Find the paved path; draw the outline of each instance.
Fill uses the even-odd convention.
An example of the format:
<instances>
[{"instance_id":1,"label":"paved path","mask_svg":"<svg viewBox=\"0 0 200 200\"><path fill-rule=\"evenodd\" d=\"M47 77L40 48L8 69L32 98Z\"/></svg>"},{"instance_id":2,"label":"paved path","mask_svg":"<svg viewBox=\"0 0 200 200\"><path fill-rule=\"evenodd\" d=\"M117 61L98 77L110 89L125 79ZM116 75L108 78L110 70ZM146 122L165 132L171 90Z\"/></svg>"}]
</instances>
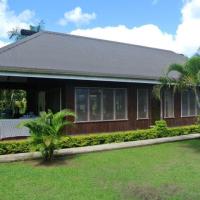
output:
<instances>
[{"instance_id":1,"label":"paved path","mask_svg":"<svg viewBox=\"0 0 200 200\"><path fill-rule=\"evenodd\" d=\"M163 143L179 141L200 138L200 133L195 133L197 134L192 134L179 136L160 138L153 139L134 141L129 142L115 143L98 145L82 147L70 148L57 150L55 151L55 155L59 155L60 156L78 154L93 152L104 151L118 149L135 147L151 145ZM0 163L18 161L36 159L41 158L41 154L38 152L33 152L29 153L10 154L6 155L0 155Z\"/></svg>"}]
</instances>

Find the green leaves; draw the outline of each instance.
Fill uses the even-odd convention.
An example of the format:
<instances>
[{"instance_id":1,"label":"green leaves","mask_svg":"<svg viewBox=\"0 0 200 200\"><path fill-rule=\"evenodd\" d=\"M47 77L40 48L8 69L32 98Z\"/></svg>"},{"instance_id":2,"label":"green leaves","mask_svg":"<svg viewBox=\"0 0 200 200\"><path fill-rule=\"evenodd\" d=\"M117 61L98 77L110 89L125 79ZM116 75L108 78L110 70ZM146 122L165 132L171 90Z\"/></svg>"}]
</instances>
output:
<instances>
[{"instance_id":1,"label":"green leaves","mask_svg":"<svg viewBox=\"0 0 200 200\"><path fill-rule=\"evenodd\" d=\"M45 160L51 160L53 156L54 148L55 150L58 146L58 142L61 138L63 132L62 132L64 127L73 125L72 124L72 122L67 120L67 117L74 117L74 113L68 110L63 110L57 113L53 114L51 110L48 110L48 112L41 112L39 117L35 119L23 121L19 126L19 127L23 127L24 126L30 129L30 143L34 149L39 149L43 156Z\"/></svg>"},{"instance_id":2,"label":"green leaves","mask_svg":"<svg viewBox=\"0 0 200 200\"><path fill-rule=\"evenodd\" d=\"M160 83L162 84L154 86L153 90L154 96L160 99L160 96L163 90L167 88L173 88L173 92L186 90L188 89L192 89L195 93L196 99L199 106L200 104L197 89L200 85L200 57L198 56L194 56L186 61L184 64L174 64L170 65L166 74L166 76L160 78ZM176 75L176 78L170 75L173 73L177 74Z\"/></svg>"}]
</instances>

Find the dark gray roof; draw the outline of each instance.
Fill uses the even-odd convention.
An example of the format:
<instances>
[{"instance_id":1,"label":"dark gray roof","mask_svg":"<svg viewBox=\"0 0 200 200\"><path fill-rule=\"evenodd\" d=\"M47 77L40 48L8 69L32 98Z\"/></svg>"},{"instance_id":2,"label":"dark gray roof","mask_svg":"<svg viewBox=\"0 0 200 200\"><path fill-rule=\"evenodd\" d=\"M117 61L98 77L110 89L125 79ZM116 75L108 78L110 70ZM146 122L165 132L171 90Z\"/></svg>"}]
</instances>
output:
<instances>
[{"instance_id":1,"label":"dark gray roof","mask_svg":"<svg viewBox=\"0 0 200 200\"><path fill-rule=\"evenodd\" d=\"M84 37L44 31L35 34L15 43L4 47L0 49L0 71L24 72L53 74L57 75L62 74L103 77L112 77L157 80L161 75L162 76L169 65L173 63L183 63L187 59L183 55L177 54L171 51L122 43Z\"/></svg>"}]
</instances>

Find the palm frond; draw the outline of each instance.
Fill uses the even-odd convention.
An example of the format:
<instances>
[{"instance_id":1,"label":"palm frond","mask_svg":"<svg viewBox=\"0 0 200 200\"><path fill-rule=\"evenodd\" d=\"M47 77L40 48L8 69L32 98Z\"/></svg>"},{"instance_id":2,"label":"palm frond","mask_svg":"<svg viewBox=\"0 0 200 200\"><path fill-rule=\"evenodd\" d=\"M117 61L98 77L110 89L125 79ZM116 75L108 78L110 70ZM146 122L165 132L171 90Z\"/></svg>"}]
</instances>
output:
<instances>
[{"instance_id":1,"label":"palm frond","mask_svg":"<svg viewBox=\"0 0 200 200\"><path fill-rule=\"evenodd\" d=\"M168 69L167 72L167 76L168 76L170 72L177 72L181 75L185 74L186 71L185 70L183 65L179 64L171 64Z\"/></svg>"}]
</instances>

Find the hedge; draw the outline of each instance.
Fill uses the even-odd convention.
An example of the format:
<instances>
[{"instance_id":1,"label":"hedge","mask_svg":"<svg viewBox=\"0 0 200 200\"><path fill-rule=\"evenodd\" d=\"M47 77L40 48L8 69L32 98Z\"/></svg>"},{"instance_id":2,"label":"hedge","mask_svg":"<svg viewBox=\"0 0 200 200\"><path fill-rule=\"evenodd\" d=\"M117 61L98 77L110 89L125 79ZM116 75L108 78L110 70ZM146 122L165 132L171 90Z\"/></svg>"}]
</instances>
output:
<instances>
[{"instance_id":1,"label":"hedge","mask_svg":"<svg viewBox=\"0 0 200 200\"><path fill-rule=\"evenodd\" d=\"M163 126L163 122L159 121L154 128L142 130L125 131L109 133L93 134L89 135L77 136L68 137L66 136L62 138L58 144L59 148L64 148L79 147L96 145L101 144L114 143L132 141L147 139L151 139L155 138L164 137L174 136L185 135L197 132L200 132L200 126L196 125L169 128L165 127L165 123ZM6 154L21 153L30 152L31 147L30 143L28 139L24 140L21 140L3 141L0 142L0 155Z\"/></svg>"}]
</instances>

